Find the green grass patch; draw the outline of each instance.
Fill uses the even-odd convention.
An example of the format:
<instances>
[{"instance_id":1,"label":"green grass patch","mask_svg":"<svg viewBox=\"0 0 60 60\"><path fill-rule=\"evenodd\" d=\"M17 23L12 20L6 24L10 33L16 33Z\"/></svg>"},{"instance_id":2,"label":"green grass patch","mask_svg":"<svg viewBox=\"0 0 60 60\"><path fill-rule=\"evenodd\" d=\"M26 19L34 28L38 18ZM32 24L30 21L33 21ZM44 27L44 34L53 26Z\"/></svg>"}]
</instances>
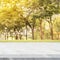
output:
<instances>
[{"instance_id":1,"label":"green grass patch","mask_svg":"<svg viewBox=\"0 0 60 60\"><path fill-rule=\"evenodd\" d=\"M60 42L60 40L0 40L0 42Z\"/></svg>"}]
</instances>

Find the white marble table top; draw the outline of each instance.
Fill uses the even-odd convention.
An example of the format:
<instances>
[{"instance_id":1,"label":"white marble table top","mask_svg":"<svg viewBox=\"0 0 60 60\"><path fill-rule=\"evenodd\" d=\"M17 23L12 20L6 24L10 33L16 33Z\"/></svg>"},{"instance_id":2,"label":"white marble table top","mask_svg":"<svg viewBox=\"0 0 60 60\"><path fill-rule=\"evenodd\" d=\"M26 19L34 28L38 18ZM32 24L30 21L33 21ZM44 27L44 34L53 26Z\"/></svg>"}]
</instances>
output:
<instances>
[{"instance_id":1,"label":"white marble table top","mask_svg":"<svg viewBox=\"0 0 60 60\"><path fill-rule=\"evenodd\" d=\"M32 42L34 43L30 42L31 43L27 42L24 42L26 43L22 42L21 43L19 42L20 43L13 42L15 43L11 42L1 42L0 45L0 57L53 57L51 56L55 57L58 56L56 57L60 57L60 43L56 42L52 43L54 42L47 43L49 42Z\"/></svg>"}]
</instances>

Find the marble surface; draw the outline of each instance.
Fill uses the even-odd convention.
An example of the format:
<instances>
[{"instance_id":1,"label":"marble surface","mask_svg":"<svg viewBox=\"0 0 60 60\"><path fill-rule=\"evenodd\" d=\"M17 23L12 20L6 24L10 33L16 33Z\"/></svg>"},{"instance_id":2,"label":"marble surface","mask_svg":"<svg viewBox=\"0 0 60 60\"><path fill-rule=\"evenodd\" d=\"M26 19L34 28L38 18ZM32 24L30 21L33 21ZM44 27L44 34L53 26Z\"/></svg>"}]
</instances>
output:
<instances>
[{"instance_id":1,"label":"marble surface","mask_svg":"<svg viewBox=\"0 0 60 60\"><path fill-rule=\"evenodd\" d=\"M23 42L19 43L21 42L15 43L17 42L12 43L14 42L3 42L5 43L1 42L0 45L0 57L17 57L15 58L20 57L60 57L60 43L54 42L56 43L50 42L51 43L43 42L32 42L34 43L30 42L24 42L26 43Z\"/></svg>"}]
</instances>

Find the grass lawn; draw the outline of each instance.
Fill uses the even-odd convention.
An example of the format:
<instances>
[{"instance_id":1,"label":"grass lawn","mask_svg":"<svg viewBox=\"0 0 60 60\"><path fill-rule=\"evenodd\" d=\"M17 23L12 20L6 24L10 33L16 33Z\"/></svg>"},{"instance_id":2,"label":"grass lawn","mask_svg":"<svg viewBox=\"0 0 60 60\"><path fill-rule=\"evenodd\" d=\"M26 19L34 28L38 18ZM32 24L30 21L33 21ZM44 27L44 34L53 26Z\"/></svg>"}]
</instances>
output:
<instances>
[{"instance_id":1,"label":"grass lawn","mask_svg":"<svg viewBox=\"0 0 60 60\"><path fill-rule=\"evenodd\" d=\"M0 40L0 42L60 42L60 40Z\"/></svg>"}]
</instances>

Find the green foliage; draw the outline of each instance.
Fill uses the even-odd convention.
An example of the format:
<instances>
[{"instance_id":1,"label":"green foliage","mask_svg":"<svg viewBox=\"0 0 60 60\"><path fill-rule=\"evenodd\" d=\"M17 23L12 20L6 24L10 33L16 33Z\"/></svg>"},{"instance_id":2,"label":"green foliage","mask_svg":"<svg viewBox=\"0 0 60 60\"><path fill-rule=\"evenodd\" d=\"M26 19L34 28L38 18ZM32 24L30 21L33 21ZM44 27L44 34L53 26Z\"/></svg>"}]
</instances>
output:
<instances>
[{"instance_id":1,"label":"green foliage","mask_svg":"<svg viewBox=\"0 0 60 60\"><path fill-rule=\"evenodd\" d=\"M56 17L56 19L54 23L54 27L56 31L56 32L60 32L60 17L58 17L60 16Z\"/></svg>"},{"instance_id":2,"label":"green foliage","mask_svg":"<svg viewBox=\"0 0 60 60\"><path fill-rule=\"evenodd\" d=\"M46 20L49 24L52 23L51 26L51 27L49 25L49 29L50 28L54 26L53 25L54 23L55 27L51 29L57 29L55 30L60 31L60 27L59 29L60 25L59 22L60 24L60 19L59 21L60 18L59 18L53 23L51 22L53 21L52 16L56 14L56 15L59 14L60 14L60 0L0 0L0 30L4 30L6 28L9 30L13 29L17 29L17 30L21 29L26 26L26 22L28 26L32 29L33 28L38 29L35 27L42 28L40 29L44 31L44 28L42 27L46 27L42 24L45 23ZM50 18L49 19L49 20L46 19ZM42 34L42 31L41 32Z\"/></svg>"}]
</instances>

